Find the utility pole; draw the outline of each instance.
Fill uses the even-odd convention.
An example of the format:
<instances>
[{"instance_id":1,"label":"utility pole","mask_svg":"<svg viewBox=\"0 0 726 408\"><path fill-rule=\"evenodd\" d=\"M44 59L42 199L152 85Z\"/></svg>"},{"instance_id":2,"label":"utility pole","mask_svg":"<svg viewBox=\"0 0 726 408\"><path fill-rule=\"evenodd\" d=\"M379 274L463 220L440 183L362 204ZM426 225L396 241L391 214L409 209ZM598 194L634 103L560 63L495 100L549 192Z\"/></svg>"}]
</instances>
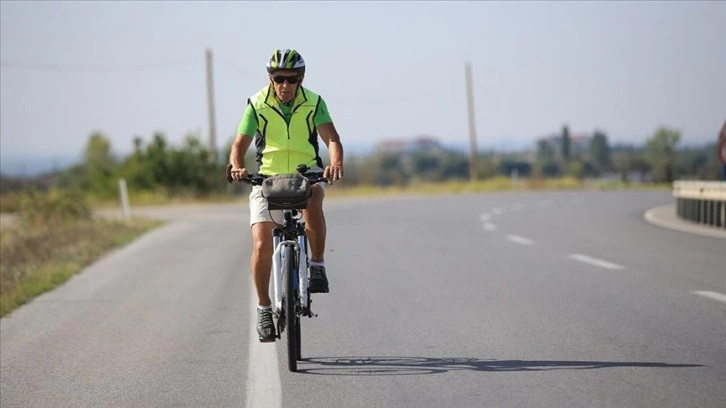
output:
<instances>
[{"instance_id":1,"label":"utility pole","mask_svg":"<svg viewBox=\"0 0 726 408\"><path fill-rule=\"evenodd\" d=\"M216 161L216 131L215 120L213 75L212 54L211 49L206 49L206 75L207 93L208 105L209 127L209 147L214 161Z\"/></svg>"},{"instance_id":2,"label":"utility pole","mask_svg":"<svg viewBox=\"0 0 726 408\"><path fill-rule=\"evenodd\" d=\"M478 155L474 114L474 108L472 84L471 65L467 62L465 65L467 97L468 117L470 140L470 181L476 181L478 178L478 165L477 161Z\"/></svg>"}]
</instances>

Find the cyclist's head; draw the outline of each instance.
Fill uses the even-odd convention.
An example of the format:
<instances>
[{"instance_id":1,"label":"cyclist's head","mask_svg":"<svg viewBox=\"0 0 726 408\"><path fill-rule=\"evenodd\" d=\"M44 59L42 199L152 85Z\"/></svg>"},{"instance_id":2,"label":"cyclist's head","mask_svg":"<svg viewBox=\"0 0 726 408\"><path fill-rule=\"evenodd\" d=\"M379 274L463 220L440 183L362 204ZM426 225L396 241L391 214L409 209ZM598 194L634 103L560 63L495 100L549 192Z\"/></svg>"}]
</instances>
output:
<instances>
[{"instance_id":1,"label":"cyclist's head","mask_svg":"<svg viewBox=\"0 0 726 408\"><path fill-rule=\"evenodd\" d=\"M297 90L303 79L305 71L305 63L303 58L297 51L289 49L276 50L272 55L267 64L267 69L269 76L277 97L284 103L290 103L294 98Z\"/></svg>"},{"instance_id":2,"label":"cyclist's head","mask_svg":"<svg viewBox=\"0 0 726 408\"><path fill-rule=\"evenodd\" d=\"M305 72L305 62L301 55L295 49L283 49L281 50L275 50L269 60L266 67L268 73L273 74L280 70L293 71L303 76Z\"/></svg>"}]
</instances>

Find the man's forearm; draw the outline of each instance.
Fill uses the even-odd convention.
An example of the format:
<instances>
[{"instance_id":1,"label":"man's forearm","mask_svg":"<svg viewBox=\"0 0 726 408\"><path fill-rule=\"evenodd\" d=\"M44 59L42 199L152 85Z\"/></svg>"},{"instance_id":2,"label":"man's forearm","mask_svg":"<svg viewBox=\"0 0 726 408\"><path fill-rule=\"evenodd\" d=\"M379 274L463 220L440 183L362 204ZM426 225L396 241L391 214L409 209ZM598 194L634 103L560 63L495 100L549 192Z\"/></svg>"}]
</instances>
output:
<instances>
[{"instance_id":1,"label":"man's forearm","mask_svg":"<svg viewBox=\"0 0 726 408\"><path fill-rule=\"evenodd\" d=\"M245 168L245 155L251 143L251 138L247 137L239 133L232 145L230 155L230 164L232 164L234 168Z\"/></svg>"},{"instance_id":2,"label":"man's forearm","mask_svg":"<svg viewBox=\"0 0 726 408\"><path fill-rule=\"evenodd\" d=\"M233 145L231 150L230 157L230 164L232 164L234 168L245 168L244 157L243 153L242 155L241 153L241 149L237 145Z\"/></svg>"},{"instance_id":3,"label":"man's forearm","mask_svg":"<svg viewBox=\"0 0 726 408\"><path fill-rule=\"evenodd\" d=\"M331 164L331 166L338 166L343 167L343 158L344 156L343 151L343 147L341 143L336 141L336 142L331 141L328 146Z\"/></svg>"}]
</instances>

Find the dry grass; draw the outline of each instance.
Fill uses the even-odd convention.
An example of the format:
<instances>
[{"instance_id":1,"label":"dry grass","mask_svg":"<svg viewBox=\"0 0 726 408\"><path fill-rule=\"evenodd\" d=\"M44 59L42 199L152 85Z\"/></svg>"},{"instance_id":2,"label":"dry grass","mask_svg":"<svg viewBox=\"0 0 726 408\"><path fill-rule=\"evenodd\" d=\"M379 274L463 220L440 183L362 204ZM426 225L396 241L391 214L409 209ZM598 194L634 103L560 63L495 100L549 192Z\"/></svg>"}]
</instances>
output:
<instances>
[{"instance_id":1,"label":"dry grass","mask_svg":"<svg viewBox=\"0 0 726 408\"><path fill-rule=\"evenodd\" d=\"M153 227L158 226L161 222L135 218L130 224L115 222L85 220L32 228L21 225L6 228L0 234L0 316L4 316L41 293L51 290L82 270L110 249L126 244Z\"/></svg>"}]
</instances>

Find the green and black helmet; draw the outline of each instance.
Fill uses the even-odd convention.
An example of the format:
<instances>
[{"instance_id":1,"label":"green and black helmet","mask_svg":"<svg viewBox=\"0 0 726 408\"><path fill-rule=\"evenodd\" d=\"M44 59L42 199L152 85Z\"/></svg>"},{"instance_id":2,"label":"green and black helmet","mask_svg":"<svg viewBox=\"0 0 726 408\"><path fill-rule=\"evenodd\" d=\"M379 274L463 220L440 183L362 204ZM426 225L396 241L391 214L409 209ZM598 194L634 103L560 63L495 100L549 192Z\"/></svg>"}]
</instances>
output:
<instances>
[{"instance_id":1,"label":"green and black helmet","mask_svg":"<svg viewBox=\"0 0 726 408\"><path fill-rule=\"evenodd\" d=\"M281 50L277 50L273 53L268 62L266 67L268 73L272 73L277 70L283 69L288 70L292 70L301 74L305 74L305 62L302 56L294 49L285 49Z\"/></svg>"}]
</instances>

